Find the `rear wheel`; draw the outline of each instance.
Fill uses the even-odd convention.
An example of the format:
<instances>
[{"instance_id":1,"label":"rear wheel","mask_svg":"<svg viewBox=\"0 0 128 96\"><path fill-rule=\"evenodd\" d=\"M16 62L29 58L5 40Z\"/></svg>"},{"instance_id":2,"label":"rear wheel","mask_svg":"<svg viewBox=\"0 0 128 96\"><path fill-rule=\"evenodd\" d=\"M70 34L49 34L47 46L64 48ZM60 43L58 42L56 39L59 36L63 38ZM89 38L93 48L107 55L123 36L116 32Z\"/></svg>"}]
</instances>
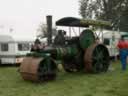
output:
<instances>
[{"instance_id":1,"label":"rear wheel","mask_svg":"<svg viewBox=\"0 0 128 96\"><path fill-rule=\"evenodd\" d=\"M84 57L85 67L86 71L89 72L98 73L102 72L106 72L108 70L109 64L109 60L110 62L109 57L109 53L107 49L104 45L100 44L94 44L92 45L88 48L87 49Z\"/></svg>"}]
</instances>

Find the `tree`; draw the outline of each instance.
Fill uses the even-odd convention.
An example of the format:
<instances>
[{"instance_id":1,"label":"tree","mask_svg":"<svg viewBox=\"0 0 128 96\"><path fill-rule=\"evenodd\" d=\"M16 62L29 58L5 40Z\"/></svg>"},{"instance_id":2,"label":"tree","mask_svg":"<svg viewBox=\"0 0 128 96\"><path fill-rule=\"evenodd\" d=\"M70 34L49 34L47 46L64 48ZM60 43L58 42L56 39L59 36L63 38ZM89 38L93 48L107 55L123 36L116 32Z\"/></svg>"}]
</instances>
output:
<instances>
[{"instance_id":1,"label":"tree","mask_svg":"<svg viewBox=\"0 0 128 96\"><path fill-rule=\"evenodd\" d=\"M119 29L125 32L128 32L128 21L127 23L128 19L128 6L124 11L121 17L120 23L119 27L121 28Z\"/></svg>"},{"instance_id":2,"label":"tree","mask_svg":"<svg viewBox=\"0 0 128 96\"><path fill-rule=\"evenodd\" d=\"M128 0L81 0L79 1L80 5L79 12L82 17L85 18L98 19L110 21L112 24L112 26L115 30L121 27L119 26L121 22L122 19L120 18L125 18L121 16L124 14L124 10L126 10L128 6L127 7L128 3Z\"/></svg>"},{"instance_id":3,"label":"tree","mask_svg":"<svg viewBox=\"0 0 128 96\"><path fill-rule=\"evenodd\" d=\"M38 28L37 30L38 34L37 32L37 37L42 38L47 37L48 33L47 32L47 24L41 23ZM52 30L52 34L54 37L57 33L55 26Z\"/></svg>"}]
</instances>

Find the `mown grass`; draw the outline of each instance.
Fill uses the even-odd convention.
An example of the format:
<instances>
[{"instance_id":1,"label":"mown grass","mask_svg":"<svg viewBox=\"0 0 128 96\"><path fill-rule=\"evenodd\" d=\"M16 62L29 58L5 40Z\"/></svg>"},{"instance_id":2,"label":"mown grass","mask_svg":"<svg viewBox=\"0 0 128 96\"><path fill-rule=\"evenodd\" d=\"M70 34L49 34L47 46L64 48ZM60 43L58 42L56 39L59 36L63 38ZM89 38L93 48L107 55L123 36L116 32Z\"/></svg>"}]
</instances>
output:
<instances>
[{"instance_id":1,"label":"mown grass","mask_svg":"<svg viewBox=\"0 0 128 96\"><path fill-rule=\"evenodd\" d=\"M128 70L127 70L123 72L120 67L121 67L119 62L114 62L112 65L112 69L114 70L110 70L106 73L96 74L85 74L83 73L69 74L65 72L59 72L57 77L55 81L42 83L36 83L25 81L22 79L20 75L17 71L18 67L1 67L0 70L0 96L128 96Z\"/></svg>"}]
</instances>

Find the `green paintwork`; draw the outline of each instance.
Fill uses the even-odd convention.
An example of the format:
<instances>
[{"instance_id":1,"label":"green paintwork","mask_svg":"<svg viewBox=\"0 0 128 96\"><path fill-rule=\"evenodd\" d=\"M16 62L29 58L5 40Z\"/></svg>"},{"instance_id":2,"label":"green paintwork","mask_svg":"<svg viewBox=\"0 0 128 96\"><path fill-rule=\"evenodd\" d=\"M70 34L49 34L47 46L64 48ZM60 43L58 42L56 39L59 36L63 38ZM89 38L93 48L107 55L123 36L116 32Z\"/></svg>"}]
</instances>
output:
<instances>
[{"instance_id":1,"label":"green paintwork","mask_svg":"<svg viewBox=\"0 0 128 96\"><path fill-rule=\"evenodd\" d=\"M85 30L81 33L80 38L79 40L81 41L79 41L80 43L81 48L84 49L88 48L91 44L95 43L95 37L92 31L90 30Z\"/></svg>"},{"instance_id":2,"label":"green paintwork","mask_svg":"<svg viewBox=\"0 0 128 96\"><path fill-rule=\"evenodd\" d=\"M32 53L28 53L26 56L30 57L28 56L32 57L30 56L37 57L48 57L52 54L48 53L42 53L34 52L30 52Z\"/></svg>"},{"instance_id":3,"label":"green paintwork","mask_svg":"<svg viewBox=\"0 0 128 96\"><path fill-rule=\"evenodd\" d=\"M78 52L78 47L77 49L76 45L72 45L74 46L71 46L63 48L56 48L57 52L56 55L56 59L61 59L66 56L70 56L69 57L76 55Z\"/></svg>"}]
</instances>

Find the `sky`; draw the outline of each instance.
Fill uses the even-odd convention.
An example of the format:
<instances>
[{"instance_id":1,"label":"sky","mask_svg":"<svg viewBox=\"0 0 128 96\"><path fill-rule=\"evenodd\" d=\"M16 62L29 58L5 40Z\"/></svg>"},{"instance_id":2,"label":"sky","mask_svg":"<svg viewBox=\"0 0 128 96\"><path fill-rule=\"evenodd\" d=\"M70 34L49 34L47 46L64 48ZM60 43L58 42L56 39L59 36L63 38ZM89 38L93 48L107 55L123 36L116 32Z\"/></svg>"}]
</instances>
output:
<instances>
[{"instance_id":1,"label":"sky","mask_svg":"<svg viewBox=\"0 0 128 96\"><path fill-rule=\"evenodd\" d=\"M15 35L30 36L35 36L36 34L37 28L38 30L39 25L41 22L46 23L46 16L48 15L52 15L53 17L53 24L55 24L55 21L63 17L70 16L76 17L80 17L79 12L78 14L79 5L78 0L0 0L0 34L4 34L7 33Z\"/></svg>"}]
</instances>

